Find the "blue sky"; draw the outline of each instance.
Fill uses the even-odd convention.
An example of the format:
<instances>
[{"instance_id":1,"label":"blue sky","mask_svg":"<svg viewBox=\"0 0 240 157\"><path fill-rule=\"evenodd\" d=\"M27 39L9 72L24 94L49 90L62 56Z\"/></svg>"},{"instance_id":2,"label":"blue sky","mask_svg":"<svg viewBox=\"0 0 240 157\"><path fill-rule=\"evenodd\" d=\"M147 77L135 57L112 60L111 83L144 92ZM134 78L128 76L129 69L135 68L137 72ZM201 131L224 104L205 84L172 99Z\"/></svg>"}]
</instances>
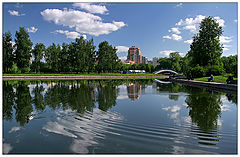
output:
<instances>
[{"instance_id":1,"label":"blue sky","mask_svg":"<svg viewBox=\"0 0 240 157\"><path fill-rule=\"evenodd\" d=\"M10 31L14 40L16 31L21 27L25 27L29 34L34 47L36 43L42 43L47 47L53 43L60 44L60 46L63 42L70 43L77 37L82 36L87 39L93 38L96 48L99 43L106 40L112 45L118 48L118 55L122 60L126 59L128 48L134 45L140 48L142 55L151 59L154 57L168 57L170 52L178 51L183 56L187 53L190 48L191 39L198 31L199 24L203 18L209 16L214 17L223 28L223 34L220 39L224 47L223 55L226 56L237 54L237 3L158 3L45 3L3 3L3 32Z\"/></svg>"}]
</instances>

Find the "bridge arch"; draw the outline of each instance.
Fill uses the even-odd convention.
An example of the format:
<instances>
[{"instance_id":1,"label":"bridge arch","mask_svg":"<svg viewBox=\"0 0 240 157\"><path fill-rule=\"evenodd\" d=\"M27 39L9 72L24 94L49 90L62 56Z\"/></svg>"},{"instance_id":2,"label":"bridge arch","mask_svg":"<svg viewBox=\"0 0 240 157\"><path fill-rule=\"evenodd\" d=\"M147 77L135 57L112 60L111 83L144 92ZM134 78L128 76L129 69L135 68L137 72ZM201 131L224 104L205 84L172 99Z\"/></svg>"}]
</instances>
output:
<instances>
[{"instance_id":1,"label":"bridge arch","mask_svg":"<svg viewBox=\"0 0 240 157\"><path fill-rule=\"evenodd\" d=\"M158 70L153 72L153 74L158 74L164 72L168 72L176 74L179 74L177 72L170 69L160 69Z\"/></svg>"}]
</instances>

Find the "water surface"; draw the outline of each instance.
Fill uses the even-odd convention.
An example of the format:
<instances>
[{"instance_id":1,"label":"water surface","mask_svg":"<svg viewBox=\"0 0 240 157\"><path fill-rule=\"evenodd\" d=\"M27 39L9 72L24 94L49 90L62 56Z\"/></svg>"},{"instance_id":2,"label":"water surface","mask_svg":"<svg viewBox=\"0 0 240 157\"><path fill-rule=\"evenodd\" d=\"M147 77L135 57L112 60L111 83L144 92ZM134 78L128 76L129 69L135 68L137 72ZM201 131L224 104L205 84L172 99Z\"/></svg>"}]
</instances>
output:
<instances>
[{"instance_id":1,"label":"water surface","mask_svg":"<svg viewBox=\"0 0 240 157\"><path fill-rule=\"evenodd\" d=\"M237 95L213 91L206 89L187 86L175 83L167 84L161 83L151 80L63 80L59 81L3 81L3 153L6 154L237 154ZM27 119L32 116L32 120Z\"/></svg>"}]
</instances>

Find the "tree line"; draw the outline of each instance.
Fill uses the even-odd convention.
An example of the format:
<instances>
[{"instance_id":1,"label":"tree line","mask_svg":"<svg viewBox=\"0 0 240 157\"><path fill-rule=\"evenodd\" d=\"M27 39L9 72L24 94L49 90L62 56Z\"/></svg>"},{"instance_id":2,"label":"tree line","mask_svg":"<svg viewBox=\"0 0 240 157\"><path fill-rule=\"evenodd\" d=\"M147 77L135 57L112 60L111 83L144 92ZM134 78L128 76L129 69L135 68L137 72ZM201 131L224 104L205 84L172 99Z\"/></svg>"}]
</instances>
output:
<instances>
[{"instance_id":1,"label":"tree line","mask_svg":"<svg viewBox=\"0 0 240 157\"><path fill-rule=\"evenodd\" d=\"M157 68L167 68L172 69L178 72L182 73L189 78L193 78L213 75L220 75L226 73L230 73L237 77L237 55L226 57L225 56L221 57L223 49L223 45L220 42L220 37L223 32L222 27L217 23L215 19L211 17L206 17L208 18L203 19L200 25L199 32L193 37L193 41L187 54L183 57L181 57L179 52L170 53L169 57L161 58L158 60L159 64Z\"/></svg>"},{"instance_id":2,"label":"tree line","mask_svg":"<svg viewBox=\"0 0 240 157\"><path fill-rule=\"evenodd\" d=\"M156 67L152 65L148 64L135 64L131 65L123 64L117 55L117 49L106 41L101 42L98 46L98 50L96 52L96 47L94 44L93 39L86 40L82 37L76 38L74 42L69 43L64 43L61 45L53 43L47 48L43 43L36 43L34 47L32 42L29 38L29 35L26 31L24 27L20 27L18 32L16 30L15 39L15 45L12 40L11 33L7 32L3 34L3 72L7 73L70 73L112 73L119 72L132 69L134 70L136 69L145 70L148 72L153 72Z\"/></svg>"}]
</instances>

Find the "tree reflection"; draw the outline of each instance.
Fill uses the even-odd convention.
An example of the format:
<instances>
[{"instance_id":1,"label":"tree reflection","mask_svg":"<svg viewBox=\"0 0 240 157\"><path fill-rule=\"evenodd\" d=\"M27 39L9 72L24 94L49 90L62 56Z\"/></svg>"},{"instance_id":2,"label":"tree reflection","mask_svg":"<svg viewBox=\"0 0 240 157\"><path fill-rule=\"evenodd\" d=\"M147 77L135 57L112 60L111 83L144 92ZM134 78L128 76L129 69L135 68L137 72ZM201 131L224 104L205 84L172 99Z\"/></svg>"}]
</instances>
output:
<instances>
[{"instance_id":1,"label":"tree reflection","mask_svg":"<svg viewBox=\"0 0 240 157\"><path fill-rule=\"evenodd\" d=\"M98 92L97 99L99 105L99 109L100 109L104 111L106 111L113 106L117 105L116 104L117 94L117 90L116 86L109 84L102 84L104 83L99 81L99 86L97 88Z\"/></svg>"},{"instance_id":2,"label":"tree reflection","mask_svg":"<svg viewBox=\"0 0 240 157\"><path fill-rule=\"evenodd\" d=\"M178 100L179 96L180 95L176 94L180 92L183 91L182 85L178 83L176 84L177 83L165 84L161 84L157 83L157 88L158 86L157 90L160 92L169 92L169 99L176 101Z\"/></svg>"},{"instance_id":3,"label":"tree reflection","mask_svg":"<svg viewBox=\"0 0 240 157\"><path fill-rule=\"evenodd\" d=\"M13 88L13 87L9 82L5 81L3 81L3 118L7 120L12 120L13 108L14 103L15 95Z\"/></svg>"},{"instance_id":4,"label":"tree reflection","mask_svg":"<svg viewBox=\"0 0 240 157\"><path fill-rule=\"evenodd\" d=\"M16 89L16 105L14 107L16 111L15 116L16 117L16 121L20 123L21 127L22 126L27 122L27 117L33 110L33 108L31 102L31 97L28 85L27 84L25 81L20 81Z\"/></svg>"},{"instance_id":5,"label":"tree reflection","mask_svg":"<svg viewBox=\"0 0 240 157\"><path fill-rule=\"evenodd\" d=\"M210 131L217 128L217 119L221 112L221 108L220 106L222 103L221 99L221 95L216 92L208 91L205 89L199 89L195 88L195 89L191 91L190 95L186 98L185 102L186 102L190 110L189 111L189 116L191 117L192 121L192 122L197 124L201 130L208 131Z\"/></svg>"},{"instance_id":6,"label":"tree reflection","mask_svg":"<svg viewBox=\"0 0 240 157\"><path fill-rule=\"evenodd\" d=\"M237 94L231 94L227 93L226 96L229 102L231 102L237 105Z\"/></svg>"},{"instance_id":7,"label":"tree reflection","mask_svg":"<svg viewBox=\"0 0 240 157\"><path fill-rule=\"evenodd\" d=\"M44 103L44 98L42 93L44 90L43 86L41 84L39 87L39 82L36 82L36 86L35 87L32 91L33 96L34 95L32 99L32 103L34 104L36 109L40 111L44 111L44 110L46 106Z\"/></svg>"}]
</instances>

